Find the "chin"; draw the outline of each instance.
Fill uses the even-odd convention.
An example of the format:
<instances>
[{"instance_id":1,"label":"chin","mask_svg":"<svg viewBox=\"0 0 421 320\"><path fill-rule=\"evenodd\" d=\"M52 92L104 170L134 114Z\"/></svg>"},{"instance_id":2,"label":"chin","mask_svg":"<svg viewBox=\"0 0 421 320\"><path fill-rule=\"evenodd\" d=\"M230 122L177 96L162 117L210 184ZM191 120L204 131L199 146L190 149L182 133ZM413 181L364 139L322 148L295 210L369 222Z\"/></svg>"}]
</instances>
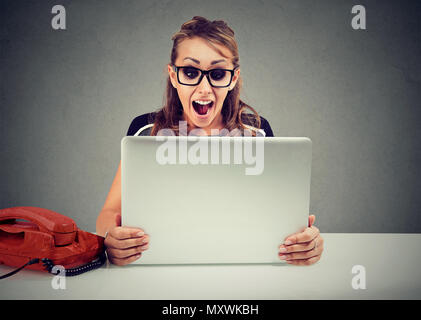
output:
<instances>
[{"instance_id":1,"label":"chin","mask_svg":"<svg viewBox=\"0 0 421 320\"><path fill-rule=\"evenodd\" d=\"M210 126L213 120L214 119L208 119L204 120L200 119L194 119L196 120L192 121L195 127L200 128L206 128Z\"/></svg>"}]
</instances>

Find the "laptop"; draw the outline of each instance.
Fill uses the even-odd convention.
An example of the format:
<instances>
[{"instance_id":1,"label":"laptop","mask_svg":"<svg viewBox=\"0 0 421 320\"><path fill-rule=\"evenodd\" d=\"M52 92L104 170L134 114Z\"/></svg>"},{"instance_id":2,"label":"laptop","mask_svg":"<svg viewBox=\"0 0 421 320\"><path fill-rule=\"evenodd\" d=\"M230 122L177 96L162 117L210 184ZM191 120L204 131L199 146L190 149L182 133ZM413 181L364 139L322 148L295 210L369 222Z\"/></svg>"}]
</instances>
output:
<instances>
[{"instance_id":1,"label":"laptop","mask_svg":"<svg viewBox=\"0 0 421 320\"><path fill-rule=\"evenodd\" d=\"M307 227L309 211L312 143L310 139L298 137L256 137L128 136L122 139L122 225L142 228L150 237L149 249L133 264L194 264L283 263L278 257L278 248L286 237Z\"/></svg>"}]
</instances>

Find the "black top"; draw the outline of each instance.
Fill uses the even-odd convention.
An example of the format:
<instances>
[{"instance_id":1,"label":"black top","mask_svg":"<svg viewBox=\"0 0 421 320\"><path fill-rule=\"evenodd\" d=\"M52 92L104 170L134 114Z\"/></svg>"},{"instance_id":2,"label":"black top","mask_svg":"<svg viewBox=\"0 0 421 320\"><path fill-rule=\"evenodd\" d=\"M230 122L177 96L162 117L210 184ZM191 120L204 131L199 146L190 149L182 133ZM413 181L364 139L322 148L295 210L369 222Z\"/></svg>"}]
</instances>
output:
<instances>
[{"instance_id":1,"label":"black top","mask_svg":"<svg viewBox=\"0 0 421 320\"><path fill-rule=\"evenodd\" d=\"M155 116L155 112L151 112L153 113L148 113L138 116L132 120L132 121L127 132L127 136L132 136L136 134L139 130L145 126L149 125L154 123ZM259 129L263 129L266 137L273 137L274 135L269 123L265 118L261 117L260 116L261 122L261 128ZM142 131L140 135L150 135L151 129L151 127Z\"/></svg>"}]
</instances>

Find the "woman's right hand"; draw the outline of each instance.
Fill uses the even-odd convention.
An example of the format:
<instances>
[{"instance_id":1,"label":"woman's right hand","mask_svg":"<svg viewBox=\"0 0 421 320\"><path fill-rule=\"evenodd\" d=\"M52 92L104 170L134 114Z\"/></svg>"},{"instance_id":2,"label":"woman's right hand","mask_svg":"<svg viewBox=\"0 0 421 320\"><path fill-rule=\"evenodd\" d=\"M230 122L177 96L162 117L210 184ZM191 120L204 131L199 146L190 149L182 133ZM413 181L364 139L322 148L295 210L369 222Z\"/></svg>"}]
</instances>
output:
<instances>
[{"instance_id":1,"label":"woman's right hand","mask_svg":"<svg viewBox=\"0 0 421 320\"><path fill-rule=\"evenodd\" d=\"M117 226L110 229L107 234L104 241L106 248L108 258L111 263L121 266L129 264L135 261L141 257L142 252L149 248L149 236L145 234L143 230L139 228L129 227Z\"/></svg>"}]
</instances>

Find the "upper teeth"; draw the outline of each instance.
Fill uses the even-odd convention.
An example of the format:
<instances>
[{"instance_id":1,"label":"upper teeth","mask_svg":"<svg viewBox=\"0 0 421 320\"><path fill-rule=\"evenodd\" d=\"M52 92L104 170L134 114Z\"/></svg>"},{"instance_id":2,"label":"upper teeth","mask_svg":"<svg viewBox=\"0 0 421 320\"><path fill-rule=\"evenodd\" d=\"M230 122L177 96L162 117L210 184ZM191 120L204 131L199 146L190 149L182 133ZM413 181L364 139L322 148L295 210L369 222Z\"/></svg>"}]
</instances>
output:
<instances>
[{"instance_id":1,"label":"upper teeth","mask_svg":"<svg viewBox=\"0 0 421 320\"><path fill-rule=\"evenodd\" d=\"M202 105L210 104L212 101L208 101L196 100L195 102Z\"/></svg>"}]
</instances>

